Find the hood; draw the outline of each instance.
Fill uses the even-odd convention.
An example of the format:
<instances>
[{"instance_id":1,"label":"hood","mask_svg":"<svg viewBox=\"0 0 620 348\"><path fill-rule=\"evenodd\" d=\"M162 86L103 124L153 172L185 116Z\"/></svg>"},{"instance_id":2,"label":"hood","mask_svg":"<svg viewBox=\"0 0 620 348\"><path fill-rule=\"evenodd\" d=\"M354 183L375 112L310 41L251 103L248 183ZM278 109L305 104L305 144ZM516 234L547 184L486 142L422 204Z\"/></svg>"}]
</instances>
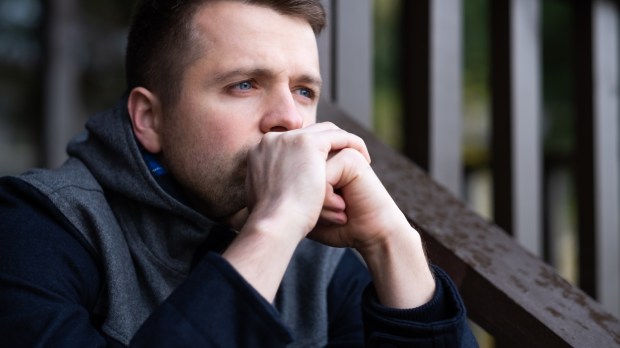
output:
<instances>
[{"instance_id":1,"label":"hood","mask_svg":"<svg viewBox=\"0 0 620 348\"><path fill-rule=\"evenodd\" d=\"M128 239L134 239L137 245L145 246L148 252L138 248L136 252L143 252L155 255L162 263L182 274L188 274L192 265L208 250L221 251L236 235L229 228L218 224L173 196L160 185L149 170L133 132L127 108L127 98L122 98L113 109L95 115L86 123L86 131L74 139L68 146L69 155L78 159L83 163L102 188L108 202ZM225 245L219 240L225 235Z\"/></svg>"},{"instance_id":2,"label":"hood","mask_svg":"<svg viewBox=\"0 0 620 348\"><path fill-rule=\"evenodd\" d=\"M80 134L69 143L67 150L69 156L78 158L86 165L94 177L104 189L136 202L175 213L201 224L211 224L210 220L192 208L184 204L161 187L150 172L146 164L137 140L134 135L127 109L127 97L120 99L113 109L99 113L89 119L86 125L86 131Z\"/></svg>"}]
</instances>

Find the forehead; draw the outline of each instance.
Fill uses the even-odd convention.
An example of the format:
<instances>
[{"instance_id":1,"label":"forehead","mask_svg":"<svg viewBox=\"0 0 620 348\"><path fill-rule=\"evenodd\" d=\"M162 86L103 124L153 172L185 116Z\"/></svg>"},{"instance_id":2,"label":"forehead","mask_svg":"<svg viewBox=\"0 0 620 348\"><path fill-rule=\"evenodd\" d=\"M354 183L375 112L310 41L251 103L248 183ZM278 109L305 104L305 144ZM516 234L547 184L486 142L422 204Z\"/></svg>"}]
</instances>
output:
<instances>
[{"instance_id":1,"label":"forehead","mask_svg":"<svg viewBox=\"0 0 620 348\"><path fill-rule=\"evenodd\" d=\"M206 2L198 8L194 20L201 28L209 30L217 29L217 27L225 26L229 32L236 29L247 30L261 29L265 31L279 27L289 28L294 30L301 29L310 31L310 36L314 37L314 32L308 22L300 17L282 14L267 6L244 3L240 1L228 0L220 0Z\"/></svg>"},{"instance_id":2,"label":"forehead","mask_svg":"<svg viewBox=\"0 0 620 348\"><path fill-rule=\"evenodd\" d=\"M310 25L304 20L300 18L281 14L266 7L245 4L234 1L216 1L208 3L199 9L194 18L194 34L201 44L204 55L209 61L223 65L254 65L260 63L283 67L294 67L317 71L306 71L306 73L318 74L318 55L315 35Z\"/></svg>"}]
</instances>

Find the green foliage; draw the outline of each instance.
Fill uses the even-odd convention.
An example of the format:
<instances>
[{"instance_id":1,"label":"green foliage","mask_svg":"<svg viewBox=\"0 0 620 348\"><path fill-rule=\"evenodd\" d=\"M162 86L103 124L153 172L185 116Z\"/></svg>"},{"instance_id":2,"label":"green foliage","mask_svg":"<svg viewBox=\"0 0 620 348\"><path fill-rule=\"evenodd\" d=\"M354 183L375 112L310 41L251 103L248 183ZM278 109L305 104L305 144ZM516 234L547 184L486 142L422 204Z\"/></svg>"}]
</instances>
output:
<instances>
[{"instance_id":1,"label":"green foliage","mask_svg":"<svg viewBox=\"0 0 620 348\"><path fill-rule=\"evenodd\" d=\"M464 80L464 84L467 102L469 96L473 97L477 95L481 98L488 98L489 60L489 23L488 12L489 0L464 0Z\"/></svg>"},{"instance_id":2,"label":"green foliage","mask_svg":"<svg viewBox=\"0 0 620 348\"><path fill-rule=\"evenodd\" d=\"M399 76L401 63L400 38L399 33L401 0L375 0L374 5L374 13L375 29L374 36L375 40L374 63L374 122L375 134L386 143L397 149L402 146L402 135L399 126L402 122L402 107Z\"/></svg>"},{"instance_id":3,"label":"green foliage","mask_svg":"<svg viewBox=\"0 0 620 348\"><path fill-rule=\"evenodd\" d=\"M565 1L549 0L543 2L542 14L543 18L543 63L544 119L544 147L548 156L565 159L569 156L573 146L573 132L574 114L573 109L574 79L574 56L576 52L573 44L571 31L574 26L573 19L572 6Z\"/></svg>"}]
</instances>

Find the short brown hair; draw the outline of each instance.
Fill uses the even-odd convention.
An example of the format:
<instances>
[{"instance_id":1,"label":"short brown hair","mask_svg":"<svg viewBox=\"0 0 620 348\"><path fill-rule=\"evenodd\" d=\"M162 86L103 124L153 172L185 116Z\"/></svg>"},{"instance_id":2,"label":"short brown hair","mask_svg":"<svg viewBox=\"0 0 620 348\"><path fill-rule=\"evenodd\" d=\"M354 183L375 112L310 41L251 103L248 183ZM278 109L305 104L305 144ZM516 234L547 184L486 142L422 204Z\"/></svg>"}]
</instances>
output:
<instances>
[{"instance_id":1,"label":"short brown hair","mask_svg":"<svg viewBox=\"0 0 620 348\"><path fill-rule=\"evenodd\" d=\"M126 51L126 79L128 90L140 86L150 89L160 97L165 108L175 105L180 96L180 92L182 76L187 66L197 59L200 52L195 46L192 40L193 23L194 15L200 7L211 1L236 1L246 4L255 5L269 8L281 14L302 18L311 26L317 36L326 25L326 19L325 11L319 0L139 0L135 9L129 33Z\"/></svg>"}]
</instances>

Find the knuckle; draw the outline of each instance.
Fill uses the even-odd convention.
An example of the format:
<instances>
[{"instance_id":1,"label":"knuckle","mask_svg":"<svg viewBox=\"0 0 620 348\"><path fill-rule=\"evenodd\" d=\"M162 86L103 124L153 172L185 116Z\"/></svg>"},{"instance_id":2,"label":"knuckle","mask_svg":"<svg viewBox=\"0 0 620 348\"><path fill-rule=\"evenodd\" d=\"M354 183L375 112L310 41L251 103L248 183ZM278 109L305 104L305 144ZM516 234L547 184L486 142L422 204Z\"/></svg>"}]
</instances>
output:
<instances>
[{"instance_id":1,"label":"knuckle","mask_svg":"<svg viewBox=\"0 0 620 348\"><path fill-rule=\"evenodd\" d=\"M323 122L323 124L327 129L337 130L340 130L341 128L337 126L337 125L330 121L327 121Z\"/></svg>"},{"instance_id":2,"label":"knuckle","mask_svg":"<svg viewBox=\"0 0 620 348\"><path fill-rule=\"evenodd\" d=\"M364 139L357 135L353 134L352 134L355 138L357 142L359 142L360 145L365 148L366 146Z\"/></svg>"},{"instance_id":3,"label":"knuckle","mask_svg":"<svg viewBox=\"0 0 620 348\"><path fill-rule=\"evenodd\" d=\"M343 159L344 160L349 163L356 163L360 161L366 162L362 154L358 151L354 149L350 148L346 148L341 150L339 154Z\"/></svg>"},{"instance_id":4,"label":"knuckle","mask_svg":"<svg viewBox=\"0 0 620 348\"><path fill-rule=\"evenodd\" d=\"M293 144L297 146L303 147L312 146L314 138L312 134L308 133L299 133L301 134L291 135L287 140Z\"/></svg>"}]
</instances>

